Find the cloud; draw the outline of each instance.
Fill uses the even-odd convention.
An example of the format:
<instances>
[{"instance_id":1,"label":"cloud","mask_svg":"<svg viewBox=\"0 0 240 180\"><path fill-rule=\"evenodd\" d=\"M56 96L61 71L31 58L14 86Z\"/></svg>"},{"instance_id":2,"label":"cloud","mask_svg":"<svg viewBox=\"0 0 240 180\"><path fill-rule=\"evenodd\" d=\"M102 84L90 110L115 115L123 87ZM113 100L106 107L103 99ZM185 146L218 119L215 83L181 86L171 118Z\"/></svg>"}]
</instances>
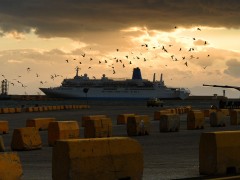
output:
<instances>
[{"instance_id":1,"label":"cloud","mask_svg":"<svg viewBox=\"0 0 240 180\"><path fill-rule=\"evenodd\" d=\"M224 70L224 73L237 78L240 78L240 70L239 72L240 66L240 61L236 59L230 59L232 60L228 60L226 63L227 67L228 68Z\"/></svg>"},{"instance_id":2,"label":"cloud","mask_svg":"<svg viewBox=\"0 0 240 180\"><path fill-rule=\"evenodd\" d=\"M94 0L90 1L84 0L80 1L72 0L70 1L58 0L49 1L45 0L39 1L26 0L24 1L13 0L2 2L0 8L0 26L3 32L17 31L25 33L30 32L32 28L36 29L36 33L42 37L69 37L73 39L82 39L90 36L95 32L109 32L118 31L125 28L135 26L146 26L150 29L167 30L173 30L175 26L179 27L208 26L215 27L238 28L240 25L240 3L236 0L231 0L227 1L223 0L197 0L193 1L181 0L129 0L118 1L102 0L104 1Z\"/></svg>"}]
</instances>

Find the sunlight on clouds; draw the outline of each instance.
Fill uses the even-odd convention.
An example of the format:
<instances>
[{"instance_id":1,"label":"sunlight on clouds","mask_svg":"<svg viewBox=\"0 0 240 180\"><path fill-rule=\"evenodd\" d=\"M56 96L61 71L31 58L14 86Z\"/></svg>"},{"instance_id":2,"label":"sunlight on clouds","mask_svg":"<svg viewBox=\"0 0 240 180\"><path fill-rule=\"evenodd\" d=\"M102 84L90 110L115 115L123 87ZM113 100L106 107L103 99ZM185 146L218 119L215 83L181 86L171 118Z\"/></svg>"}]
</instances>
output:
<instances>
[{"instance_id":1,"label":"sunlight on clouds","mask_svg":"<svg viewBox=\"0 0 240 180\"><path fill-rule=\"evenodd\" d=\"M25 38L25 35L22 33L20 33L16 31L10 31L12 32L8 32L4 34L5 37L9 39L22 40L26 39Z\"/></svg>"},{"instance_id":2,"label":"sunlight on clouds","mask_svg":"<svg viewBox=\"0 0 240 180\"><path fill-rule=\"evenodd\" d=\"M8 63L24 63L20 60L15 60L12 59L8 60Z\"/></svg>"}]
</instances>

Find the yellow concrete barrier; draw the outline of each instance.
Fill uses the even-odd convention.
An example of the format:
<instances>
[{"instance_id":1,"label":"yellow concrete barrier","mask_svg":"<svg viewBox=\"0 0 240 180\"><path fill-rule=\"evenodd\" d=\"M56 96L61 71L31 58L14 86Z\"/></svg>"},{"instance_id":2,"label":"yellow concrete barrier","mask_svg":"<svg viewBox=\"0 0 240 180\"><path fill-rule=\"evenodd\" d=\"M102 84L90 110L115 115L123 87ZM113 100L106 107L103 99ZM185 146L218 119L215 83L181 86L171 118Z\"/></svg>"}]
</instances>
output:
<instances>
[{"instance_id":1,"label":"yellow concrete barrier","mask_svg":"<svg viewBox=\"0 0 240 180\"><path fill-rule=\"evenodd\" d=\"M2 134L6 134L9 133L9 128L8 121L5 121L1 120L0 123L0 131Z\"/></svg>"},{"instance_id":2,"label":"yellow concrete barrier","mask_svg":"<svg viewBox=\"0 0 240 180\"><path fill-rule=\"evenodd\" d=\"M20 160L20 159L17 153L13 152L3 152L5 153L0 153L0 179L3 180L17 180L21 179L21 177L23 173L22 166Z\"/></svg>"},{"instance_id":3,"label":"yellow concrete barrier","mask_svg":"<svg viewBox=\"0 0 240 180\"><path fill-rule=\"evenodd\" d=\"M51 111L53 110L53 106L48 106L48 110Z\"/></svg>"},{"instance_id":4,"label":"yellow concrete barrier","mask_svg":"<svg viewBox=\"0 0 240 180\"><path fill-rule=\"evenodd\" d=\"M41 149L42 147L42 143L41 138L38 131L33 127L23 127L25 128L20 128L14 129L13 135L12 137L11 146L12 150L26 150Z\"/></svg>"},{"instance_id":5,"label":"yellow concrete barrier","mask_svg":"<svg viewBox=\"0 0 240 180\"><path fill-rule=\"evenodd\" d=\"M127 123L127 119L129 116L133 116L136 114L121 114L117 116L117 123L118 125L122 124L126 124Z\"/></svg>"},{"instance_id":6,"label":"yellow concrete barrier","mask_svg":"<svg viewBox=\"0 0 240 180\"><path fill-rule=\"evenodd\" d=\"M199 129L203 129L204 127L204 123L205 119L204 114L202 111L198 110L191 110L193 111L189 111L187 115L187 128L188 130Z\"/></svg>"},{"instance_id":7,"label":"yellow concrete barrier","mask_svg":"<svg viewBox=\"0 0 240 180\"><path fill-rule=\"evenodd\" d=\"M44 111L42 106L39 106L38 109L39 112L43 112Z\"/></svg>"},{"instance_id":8,"label":"yellow concrete barrier","mask_svg":"<svg viewBox=\"0 0 240 180\"><path fill-rule=\"evenodd\" d=\"M5 151L5 147L3 138L4 137L0 136L0 152L4 152ZM0 173L0 175L1 175L1 174Z\"/></svg>"},{"instance_id":9,"label":"yellow concrete barrier","mask_svg":"<svg viewBox=\"0 0 240 180\"><path fill-rule=\"evenodd\" d=\"M57 106L52 106L52 110L55 111L57 110Z\"/></svg>"},{"instance_id":10,"label":"yellow concrete barrier","mask_svg":"<svg viewBox=\"0 0 240 180\"><path fill-rule=\"evenodd\" d=\"M218 110L214 109L207 109L203 110L205 118L206 117L210 117L210 115L212 112L216 112Z\"/></svg>"},{"instance_id":11,"label":"yellow concrete barrier","mask_svg":"<svg viewBox=\"0 0 240 180\"><path fill-rule=\"evenodd\" d=\"M222 113L224 112L218 111L216 112L211 112L210 117L210 123L211 127L213 127L226 126L226 116Z\"/></svg>"},{"instance_id":12,"label":"yellow concrete barrier","mask_svg":"<svg viewBox=\"0 0 240 180\"><path fill-rule=\"evenodd\" d=\"M141 146L136 140L130 138L124 137L114 137L110 138L103 138L85 139L63 140L59 140L53 148L52 161L52 176L53 180L78 179L85 179L108 180L114 180L127 179L138 180L142 179L143 173L143 154Z\"/></svg>"},{"instance_id":13,"label":"yellow concrete barrier","mask_svg":"<svg viewBox=\"0 0 240 180\"><path fill-rule=\"evenodd\" d=\"M160 132L166 132L179 131L180 127L180 116L177 114L163 114L162 116L161 114L161 119L159 124Z\"/></svg>"},{"instance_id":14,"label":"yellow concrete barrier","mask_svg":"<svg viewBox=\"0 0 240 180\"><path fill-rule=\"evenodd\" d=\"M22 108L15 108L15 112L17 113L21 113L22 112Z\"/></svg>"},{"instance_id":15,"label":"yellow concrete barrier","mask_svg":"<svg viewBox=\"0 0 240 180\"><path fill-rule=\"evenodd\" d=\"M108 117L105 115L89 115L87 116L83 116L82 119L82 127L85 127L85 121L98 119Z\"/></svg>"},{"instance_id":16,"label":"yellow concrete barrier","mask_svg":"<svg viewBox=\"0 0 240 180\"><path fill-rule=\"evenodd\" d=\"M185 106L186 110L186 114L187 113L192 110L192 107L190 106Z\"/></svg>"},{"instance_id":17,"label":"yellow concrete barrier","mask_svg":"<svg viewBox=\"0 0 240 180\"><path fill-rule=\"evenodd\" d=\"M149 116L145 115L136 115L134 116L129 116L127 120L127 132L128 136L147 135L151 134L150 133L150 123Z\"/></svg>"},{"instance_id":18,"label":"yellow concrete barrier","mask_svg":"<svg viewBox=\"0 0 240 180\"><path fill-rule=\"evenodd\" d=\"M27 107L26 110L26 112L33 112L33 107Z\"/></svg>"},{"instance_id":19,"label":"yellow concrete barrier","mask_svg":"<svg viewBox=\"0 0 240 180\"><path fill-rule=\"evenodd\" d=\"M86 138L96 138L107 137L111 137L112 135L112 120L109 118L101 118L99 119L93 119L85 121L84 136Z\"/></svg>"},{"instance_id":20,"label":"yellow concrete barrier","mask_svg":"<svg viewBox=\"0 0 240 180\"><path fill-rule=\"evenodd\" d=\"M239 125L240 123L240 110L235 110L237 109L233 110L230 112L230 124L233 125Z\"/></svg>"},{"instance_id":21,"label":"yellow concrete barrier","mask_svg":"<svg viewBox=\"0 0 240 180\"><path fill-rule=\"evenodd\" d=\"M48 106L43 106L43 111L48 111L48 109L49 111Z\"/></svg>"},{"instance_id":22,"label":"yellow concrete barrier","mask_svg":"<svg viewBox=\"0 0 240 180\"><path fill-rule=\"evenodd\" d=\"M31 107L33 108L33 112L38 112L39 111L39 107Z\"/></svg>"},{"instance_id":23,"label":"yellow concrete barrier","mask_svg":"<svg viewBox=\"0 0 240 180\"><path fill-rule=\"evenodd\" d=\"M47 117L45 118L38 118L28 119L26 122L26 127L34 127L38 130L47 130L48 128L49 123L57 120L55 119L57 118Z\"/></svg>"},{"instance_id":24,"label":"yellow concrete barrier","mask_svg":"<svg viewBox=\"0 0 240 180\"><path fill-rule=\"evenodd\" d=\"M223 175L235 173L239 174L240 172L240 156L238 155L240 150L240 131L222 131L217 132L212 132L202 133L200 140L199 151L199 170L200 174L211 175Z\"/></svg>"},{"instance_id":25,"label":"yellow concrete barrier","mask_svg":"<svg viewBox=\"0 0 240 180\"><path fill-rule=\"evenodd\" d=\"M8 108L8 113L15 113L15 108Z\"/></svg>"},{"instance_id":26,"label":"yellow concrete barrier","mask_svg":"<svg viewBox=\"0 0 240 180\"><path fill-rule=\"evenodd\" d=\"M52 121L54 122L50 122L48 128L48 140L49 146L54 146L56 141L56 140L63 139L79 138L79 132L80 132L78 123L76 122L78 121Z\"/></svg>"},{"instance_id":27,"label":"yellow concrete barrier","mask_svg":"<svg viewBox=\"0 0 240 180\"><path fill-rule=\"evenodd\" d=\"M56 110L61 110L61 109L60 105L57 105L56 108Z\"/></svg>"},{"instance_id":28,"label":"yellow concrete barrier","mask_svg":"<svg viewBox=\"0 0 240 180\"><path fill-rule=\"evenodd\" d=\"M220 109L220 111L222 111L225 116L229 116L229 114L230 116L229 109Z\"/></svg>"},{"instance_id":29,"label":"yellow concrete barrier","mask_svg":"<svg viewBox=\"0 0 240 180\"><path fill-rule=\"evenodd\" d=\"M171 114L172 110L171 109L167 109L165 110L155 111L154 114L154 120L160 120L161 115L166 114Z\"/></svg>"},{"instance_id":30,"label":"yellow concrete barrier","mask_svg":"<svg viewBox=\"0 0 240 180\"><path fill-rule=\"evenodd\" d=\"M9 113L9 108L2 108L2 113L5 114Z\"/></svg>"}]
</instances>

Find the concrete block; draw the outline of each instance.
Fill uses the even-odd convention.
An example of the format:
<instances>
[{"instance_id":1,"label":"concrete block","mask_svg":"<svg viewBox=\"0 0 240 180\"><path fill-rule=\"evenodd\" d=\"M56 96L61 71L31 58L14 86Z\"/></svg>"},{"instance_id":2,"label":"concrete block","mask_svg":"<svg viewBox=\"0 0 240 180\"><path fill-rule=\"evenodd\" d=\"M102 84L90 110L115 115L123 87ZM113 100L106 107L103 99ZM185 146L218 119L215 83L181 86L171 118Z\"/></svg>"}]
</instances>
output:
<instances>
[{"instance_id":1,"label":"concrete block","mask_svg":"<svg viewBox=\"0 0 240 180\"><path fill-rule=\"evenodd\" d=\"M3 180L17 180L21 179L23 172L22 167L19 156L18 155L16 152L3 152L5 153L0 153L0 179Z\"/></svg>"},{"instance_id":2,"label":"concrete block","mask_svg":"<svg viewBox=\"0 0 240 180\"><path fill-rule=\"evenodd\" d=\"M225 116L229 116L229 114L230 116L229 109L220 109L220 111L222 111Z\"/></svg>"},{"instance_id":3,"label":"concrete block","mask_svg":"<svg viewBox=\"0 0 240 180\"><path fill-rule=\"evenodd\" d=\"M172 110L170 109L164 109L166 110L155 111L154 114L154 120L160 120L161 115L167 114L171 114Z\"/></svg>"},{"instance_id":4,"label":"concrete block","mask_svg":"<svg viewBox=\"0 0 240 180\"><path fill-rule=\"evenodd\" d=\"M108 117L105 115L90 115L86 116L83 116L82 119L82 127L85 127L85 121L89 120L93 120Z\"/></svg>"},{"instance_id":5,"label":"concrete block","mask_svg":"<svg viewBox=\"0 0 240 180\"><path fill-rule=\"evenodd\" d=\"M33 107L27 107L26 110L26 112L33 112Z\"/></svg>"},{"instance_id":6,"label":"concrete block","mask_svg":"<svg viewBox=\"0 0 240 180\"><path fill-rule=\"evenodd\" d=\"M15 108L8 108L8 113L15 113Z\"/></svg>"},{"instance_id":7,"label":"concrete block","mask_svg":"<svg viewBox=\"0 0 240 180\"><path fill-rule=\"evenodd\" d=\"M23 127L25 128L20 128L14 129L13 135L12 137L11 146L12 150L28 150L41 149L42 147L42 143L41 138L39 132L35 129L37 128L31 127Z\"/></svg>"},{"instance_id":8,"label":"concrete block","mask_svg":"<svg viewBox=\"0 0 240 180\"><path fill-rule=\"evenodd\" d=\"M79 126L77 121L52 121L54 122L50 122L48 128L48 140L49 146L54 146L56 141L57 140L64 139L79 138L79 132L80 134Z\"/></svg>"},{"instance_id":9,"label":"concrete block","mask_svg":"<svg viewBox=\"0 0 240 180\"><path fill-rule=\"evenodd\" d=\"M240 172L240 158L239 154L240 148L240 131L221 131L217 132L210 132L202 133L200 138L199 153L199 170L200 174L211 175L223 175L235 173L239 174Z\"/></svg>"},{"instance_id":10,"label":"concrete block","mask_svg":"<svg viewBox=\"0 0 240 180\"><path fill-rule=\"evenodd\" d=\"M215 112L211 112L210 117L210 126L213 127L226 126L226 117L223 113L222 111L217 111Z\"/></svg>"},{"instance_id":11,"label":"concrete block","mask_svg":"<svg viewBox=\"0 0 240 180\"><path fill-rule=\"evenodd\" d=\"M48 109L49 111L48 106L43 106L43 111L48 111Z\"/></svg>"},{"instance_id":12,"label":"concrete block","mask_svg":"<svg viewBox=\"0 0 240 180\"><path fill-rule=\"evenodd\" d=\"M127 119L129 116L133 116L136 114L121 114L117 116L117 123L118 125L122 124L126 124L127 123Z\"/></svg>"},{"instance_id":13,"label":"concrete block","mask_svg":"<svg viewBox=\"0 0 240 180\"><path fill-rule=\"evenodd\" d=\"M44 118L38 118L28 119L26 122L26 127L34 127L38 130L47 130L48 128L49 123L57 120L56 119L56 118L51 117L48 117Z\"/></svg>"},{"instance_id":14,"label":"concrete block","mask_svg":"<svg viewBox=\"0 0 240 180\"><path fill-rule=\"evenodd\" d=\"M33 112L39 112L39 107L31 107L33 108Z\"/></svg>"},{"instance_id":15,"label":"concrete block","mask_svg":"<svg viewBox=\"0 0 240 180\"><path fill-rule=\"evenodd\" d=\"M57 110L57 106L52 106L52 110L55 111Z\"/></svg>"},{"instance_id":16,"label":"concrete block","mask_svg":"<svg viewBox=\"0 0 240 180\"><path fill-rule=\"evenodd\" d=\"M0 136L0 152L4 152L5 151L5 147L3 138L4 137Z\"/></svg>"},{"instance_id":17,"label":"concrete block","mask_svg":"<svg viewBox=\"0 0 240 180\"><path fill-rule=\"evenodd\" d=\"M2 108L2 113L5 114L9 113L9 108Z\"/></svg>"},{"instance_id":18,"label":"concrete block","mask_svg":"<svg viewBox=\"0 0 240 180\"><path fill-rule=\"evenodd\" d=\"M234 109L236 110L232 110L230 113L230 124L233 125L239 125L240 123L240 110L238 109Z\"/></svg>"},{"instance_id":19,"label":"concrete block","mask_svg":"<svg viewBox=\"0 0 240 180\"><path fill-rule=\"evenodd\" d=\"M212 112L216 112L218 110L214 109L205 109L204 111L203 109L204 115L204 117L210 117L210 115Z\"/></svg>"},{"instance_id":20,"label":"concrete block","mask_svg":"<svg viewBox=\"0 0 240 180\"><path fill-rule=\"evenodd\" d=\"M48 110L51 111L53 110L53 106L48 106Z\"/></svg>"},{"instance_id":21,"label":"concrete block","mask_svg":"<svg viewBox=\"0 0 240 180\"><path fill-rule=\"evenodd\" d=\"M104 117L106 118L94 119L94 120L92 119L85 121L84 136L86 138L94 138L111 137L112 135L112 120L109 118Z\"/></svg>"},{"instance_id":22,"label":"concrete block","mask_svg":"<svg viewBox=\"0 0 240 180\"><path fill-rule=\"evenodd\" d=\"M202 129L204 128L204 124L205 120L204 113L202 111L198 110L191 110L193 111L189 111L187 115L187 129L189 130L198 129Z\"/></svg>"},{"instance_id":23,"label":"concrete block","mask_svg":"<svg viewBox=\"0 0 240 180\"><path fill-rule=\"evenodd\" d=\"M160 132L166 132L179 131L180 127L180 116L177 114L163 114L165 115L161 115L161 119L159 124Z\"/></svg>"},{"instance_id":24,"label":"concrete block","mask_svg":"<svg viewBox=\"0 0 240 180\"><path fill-rule=\"evenodd\" d=\"M39 106L38 109L39 112L43 112L43 107L41 106Z\"/></svg>"},{"instance_id":25,"label":"concrete block","mask_svg":"<svg viewBox=\"0 0 240 180\"><path fill-rule=\"evenodd\" d=\"M5 134L9 133L9 128L8 121L3 121L2 119L0 122L0 133Z\"/></svg>"},{"instance_id":26,"label":"concrete block","mask_svg":"<svg viewBox=\"0 0 240 180\"><path fill-rule=\"evenodd\" d=\"M22 112L22 108L15 108L15 112L17 113L21 113Z\"/></svg>"},{"instance_id":27,"label":"concrete block","mask_svg":"<svg viewBox=\"0 0 240 180\"><path fill-rule=\"evenodd\" d=\"M127 120L127 132L128 136L147 135L151 134L150 133L150 123L149 116L145 115L136 115L134 116L129 116Z\"/></svg>"},{"instance_id":28,"label":"concrete block","mask_svg":"<svg viewBox=\"0 0 240 180\"><path fill-rule=\"evenodd\" d=\"M63 140L59 140L53 148L52 163L52 176L53 180L78 179L113 180L121 180L127 179L138 180L142 179L143 173L143 154L141 146L136 140L130 138L124 137L113 137L111 138L101 138L85 139Z\"/></svg>"}]
</instances>

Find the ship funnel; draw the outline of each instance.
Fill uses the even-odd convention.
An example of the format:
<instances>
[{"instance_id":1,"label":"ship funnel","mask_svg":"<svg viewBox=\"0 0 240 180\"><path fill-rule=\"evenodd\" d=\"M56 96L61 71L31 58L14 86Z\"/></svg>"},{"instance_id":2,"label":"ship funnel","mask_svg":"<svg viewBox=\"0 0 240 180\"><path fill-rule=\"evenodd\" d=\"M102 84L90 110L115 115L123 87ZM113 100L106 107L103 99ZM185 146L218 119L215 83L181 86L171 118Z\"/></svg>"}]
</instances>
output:
<instances>
[{"instance_id":1,"label":"ship funnel","mask_svg":"<svg viewBox=\"0 0 240 180\"><path fill-rule=\"evenodd\" d=\"M161 72L160 81L161 82L163 82L163 76Z\"/></svg>"},{"instance_id":2,"label":"ship funnel","mask_svg":"<svg viewBox=\"0 0 240 180\"><path fill-rule=\"evenodd\" d=\"M132 79L138 79L142 80L141 71L138 67L133 69Z\"/></svg>"},{"instance_id":3,"label":"ship funnel","mask_svg":"<svg viewBox=\"0 0 240 180\"><path fill-rule=\"evenodd\" d=\"M154 72L153 78L153 82L155 82L155 74Z\"/></svg>"}]
</instances>

